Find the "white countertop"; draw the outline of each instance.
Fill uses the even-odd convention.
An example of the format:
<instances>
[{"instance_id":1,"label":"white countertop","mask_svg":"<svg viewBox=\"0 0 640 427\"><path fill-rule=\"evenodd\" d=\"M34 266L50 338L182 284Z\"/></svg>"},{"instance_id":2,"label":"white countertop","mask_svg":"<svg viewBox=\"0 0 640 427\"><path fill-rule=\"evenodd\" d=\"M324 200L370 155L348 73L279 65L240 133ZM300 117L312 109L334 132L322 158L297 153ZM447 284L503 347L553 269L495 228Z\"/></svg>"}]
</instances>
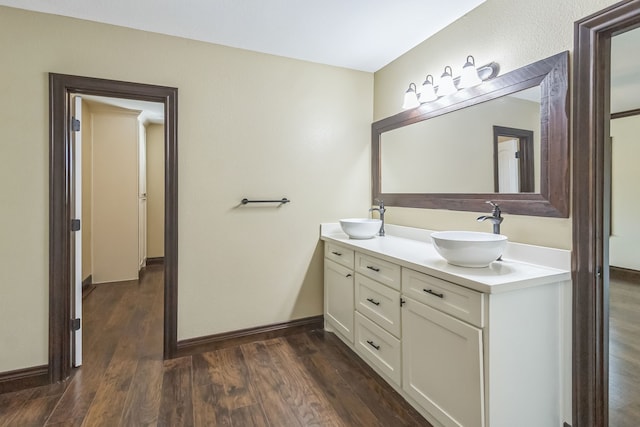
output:
<instances>
[{"instance_id":1,"label":"white countertop","mask_svg":"<svg viewBox=\"0 0 640 427\"><path fill-rule=\"evenodd\" d=\"M436 251L431 243L430 231L390 225L384 225L388 235L381 237L377 236L371 239L361 240L350 239L341 229L339 224L321 224L321 240L341 244L363 253L369 254L417 271L452 282L483 293L496 293L566 281L572 279L569 269L570 255L569 251L557 249L510 243L501 261L496 261L483 268L469 268L450 265Z\"/></svg>"}]
</instances>

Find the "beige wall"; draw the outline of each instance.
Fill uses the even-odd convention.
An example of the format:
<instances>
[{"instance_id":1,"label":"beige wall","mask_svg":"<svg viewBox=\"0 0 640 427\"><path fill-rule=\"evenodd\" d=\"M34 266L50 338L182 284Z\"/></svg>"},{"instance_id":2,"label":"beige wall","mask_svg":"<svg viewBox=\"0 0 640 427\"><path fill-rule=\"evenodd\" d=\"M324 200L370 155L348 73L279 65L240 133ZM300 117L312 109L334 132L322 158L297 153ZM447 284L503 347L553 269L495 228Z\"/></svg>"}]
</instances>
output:
<instances>
[{"instance_id":1,"label":"beige wall","mask_svg":"<svg viewBox=\"0 0 640 427\"><path fill-rule=\"evenodd\" d=\"M92 193L93 181L92 177L93 171L92 129L91 122L91 109L89 103L83 100L82 105L83 120L81 124L82 144L82 229L82 280L87 279L92 273Z\"/></svg>"},{"instance_id":2,"label":"beige wall","mask_svg":"<svg viewBox=\"0 0 640 427\"><path fill-rule=\"evenodd\" d=\"M610 240L610 246L609 259L610 265L629 269L640 270L640 258L637 253L640 245L640 226L637 221L640 210L640 191L638 184L640 177L637 165L637 161L640 156L640 115L612 120L610 125L612 140L612 234Z\"/></svg>"},{"instance_id":3,"label":"beige wall","mask_svg":"<svg viewBox=\"0 0 640 427\"><path fill-rule=\"evenodd\" d=\"M370 129L373 107L373 74L365 73L78 20L0 7L0 40L10 42L0 43L2 91L0 106L0 274L0 372L48 363L48 72L55 72L177 87L179 91L179 197L178 338L183 339L322 314L322 254L318 243L319 223L367 214L370 196ZM238 206L242 197L277 197L288 196L293 202L281 207Z\"/></svg>"},{"instance_id":4,"label":"beige wall","mask_svg":"<svg viewBox=\"0 0 640 427\"><path fill-rule=\"evenodd\" d=\"M427 74L438 76L446 65L451 65L457 75L467 55L473 54L478 65L494 61L498 62L504 73L560 52L573 49L573 25L575 21L615 3L610 0L576 0L568 1L542 0L538 1L518 0L489 0L379 71L375 73L375 93L374 118L378 120L399 112L403 95L410 82L421 83ZM567 249L571 248L571 220L506 215L501 230L514 241ZM435 229L463 228L487 231L487 226L476 222L477 213L399 208L389 208L386 219L391 223Z\"/></svg>"},{"instance_id":5,"label":"beige wall","mask_svg":"<svg viewBox=\"0 0 640 427\"><path fill-rule=\"evenodd\" d=\"M93 283L102 283L138 279L138 117L140 112L96 104L92 104L91 116L93 140L92 239L92 261Z\"/></svg>"},{"instance_id":6,"label":"beige wall","mask_svg":"<svg viewBox=\"0 0 640 427\"><path fill-rule=\"evenodd\" d=\"M164 257L164 124L148 124L146 128L147 190L147 257L151 258Z\"/></svg>"}]
</instances>

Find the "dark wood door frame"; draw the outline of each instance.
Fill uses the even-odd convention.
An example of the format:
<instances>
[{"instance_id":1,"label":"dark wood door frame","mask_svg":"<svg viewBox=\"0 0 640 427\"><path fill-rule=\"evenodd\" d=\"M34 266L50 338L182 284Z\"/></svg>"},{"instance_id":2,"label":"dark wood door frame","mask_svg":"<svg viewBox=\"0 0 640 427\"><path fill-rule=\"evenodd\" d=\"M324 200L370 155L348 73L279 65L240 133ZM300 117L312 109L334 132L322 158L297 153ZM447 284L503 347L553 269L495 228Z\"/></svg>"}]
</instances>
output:
<instances>
[{"instance_id":1,"label":"dark wood door frame","mask_svg":"<svg viewBox=\"0 0 640 427\"><path fill-rule=\"evenodd\" d=\"M534 162L534 132L529 130L493 125L494 168L494 192L499 194L499 163L498 159L499 137L508 137L518 139L519 170L519 192L528 193L533 193L535 189Z\"/></svg>"},{"instance_id":2,"label":"dark wood door frame","mask_svg":"<svg viewBox=\"0 0 640 427\"><path fill-rule=\"evenodd\" d=\"M49 381L56 382L66 379L71 373L70 355L71 339L71 287L69 282L70 270L70 241L71 237L70 182L70 102L71 94L87 94L164 103L165 119L165 248L164 283L164 359L174 357L177 349L177 271L178 261L177 198L178 194L177 131L178 114L177 105L177 88L50 73L49 78L50 147L49 206L49 355L48 365Z\"/></svg>"},{"instance_id":3,"label":"dark wood door frame","mask_svg":"<svg viewBox=\"0 0 640 427\"><path fill-rule=\"evenodd\" d=\"M610 154L608 149L610 109L609 90L610 86L611 38L615 35L640 25L640 0L627 0L614 5L575 23L574 45L573 154L573 252L572 263L573 299L573 426L608 426L608 248L610 204Z\"/></svg>"}]
</instances>

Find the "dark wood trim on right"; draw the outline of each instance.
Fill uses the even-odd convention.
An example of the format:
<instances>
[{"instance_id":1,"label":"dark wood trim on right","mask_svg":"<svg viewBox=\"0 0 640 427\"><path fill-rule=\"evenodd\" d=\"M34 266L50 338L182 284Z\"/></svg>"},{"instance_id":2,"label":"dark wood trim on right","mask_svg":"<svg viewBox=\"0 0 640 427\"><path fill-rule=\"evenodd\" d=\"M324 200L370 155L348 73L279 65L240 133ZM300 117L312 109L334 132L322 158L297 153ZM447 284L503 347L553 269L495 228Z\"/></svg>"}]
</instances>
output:
<instances>
[{"instance_id":1,"label":"dark wood trim on right","mask_svg":"<svg viewBox=\"0 0 640 427\"><path fill-rule=\"evenodd\" d=\"M47 365L33 367L0 373L0 394L7 393L24 389L49 384L49 373Z\"/></svg>"},{"instance_id":2,"label":"dark wood trim on right","mask_svg":"<svg viewBox=\"0 0 640 427\"><path fill-rule=\"evenodd\" d=\"M572 263L573 298L573 423L577 427L608 426L608 334L609 300L608 289L609 267L608 240L609 232L611 163L607 146L609 138L611 38L616 34L638 27L640 23L640 0L626 0L578 21L574 25L574 42L573 155L573 240Z\"/></svg>"},{"instance_id":3,"label":"dark wood trim on right","mask_svg":"<svg viewBox=\"0 0 640 427\"><path fill-rule=\"evenodd\" d=\"M632 110L624 111L616 113L612 113L610 118L613 120L614 119L629 117L637 115L640 115L640 109L636 109Z\"/></svg>"},{"instance_id":4,"label":"dark wood trim on right","mask_svg":"<svg viewBox=\"0 0 640 427\"><path fill-rule=\"evenodd\" d=\"M178 350L176 356L180 357L210 351L256 341L269 339L323 328L324 324L323 315L320 315L258 327L257 327L183 340L178 342Z\"/></svg>"},{"instance_id":5,"label":"dark wood trim on right","mask_svg":"<svg viewBox=\"0 0 640 427\"><path fill-rule=\"evenodd\" d=\"M632 283L640 284L640 271L636 270L618 267L614 266L609 266L610 274L610 278L613 279L621 280Z\"/></svg>"}]
</instances>

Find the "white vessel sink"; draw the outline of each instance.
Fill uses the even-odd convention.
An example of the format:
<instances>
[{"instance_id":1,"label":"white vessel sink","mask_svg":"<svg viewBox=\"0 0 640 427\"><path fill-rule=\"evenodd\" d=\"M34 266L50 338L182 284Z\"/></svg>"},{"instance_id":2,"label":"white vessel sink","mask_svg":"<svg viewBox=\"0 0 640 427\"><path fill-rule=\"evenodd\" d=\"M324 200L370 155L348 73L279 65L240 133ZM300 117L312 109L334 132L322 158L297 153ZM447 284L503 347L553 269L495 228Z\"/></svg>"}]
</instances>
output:
<instances>
[{"instance_id":1,"label":"white vessel sink","mask_svg":"<svg viewBox=\"0 0 640 427\"><path fill-rule=\"evenodd\" d=\"M374 237L379 231L383 222L378 219L356 218L351 218L349 219L342 219L339 221L343 231L352 239L369 239Z\"/></svg>"},{"instance_id":2,"label":"white vessel sink","mask_svg":"<svg viewBox=\"0 0 640 427\"><path fill-rule=\"evenodd\" d=\"M443 231L431 233L433 244L437 252L451 264L464 267L485 267L500 257L506 247L507 241L507 236L482 232L460 231Z\"/></svg>"}]
</instances>

